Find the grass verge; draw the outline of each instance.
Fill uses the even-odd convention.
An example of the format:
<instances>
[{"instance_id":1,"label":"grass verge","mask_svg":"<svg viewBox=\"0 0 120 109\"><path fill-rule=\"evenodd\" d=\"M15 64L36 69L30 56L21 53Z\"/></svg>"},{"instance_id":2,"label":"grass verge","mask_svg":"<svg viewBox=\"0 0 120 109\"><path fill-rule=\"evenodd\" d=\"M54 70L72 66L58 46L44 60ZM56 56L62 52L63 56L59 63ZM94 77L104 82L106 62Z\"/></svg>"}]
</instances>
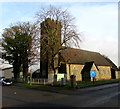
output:
<instances>
[{"instance_id":1,"label":"grass verge","mask_svg":"<svg viewBox=\"0 0 120 109\"><path fill-rule=\"evenodd\" d=\"M120 79L110 79L108 80L101 80L93 82L91 81L78 81L77 83L78 88L79 87L83 86L81 87L86 86L91 86L89 85L93 86L91 85L95 86L94 85L104 84L116 82L120 81Z\"/></svg>"},{"instance_id":2,"label":"grass verge","mask_svg":"<svg viewBox=\"0 0 120 109\"><path fill-rule=\"evenodd\" d=\"M108 80L101 80L93 82L91 81L79 81L77 82L77 86L78 88L81 87L93 86L102 84L106 84L120 81L120 79L112 79ZM69 85L65 86L53 86L49 85L45 84L47 85L37 84L30 84L26 82L21 83L23 82L19 83L14 83L14 85L21 86L30 87L34 87L32 88L37 87L46 87L50 88L63 89L71 89L73 88L69 87Z\"/></svg>"}]
</instances>

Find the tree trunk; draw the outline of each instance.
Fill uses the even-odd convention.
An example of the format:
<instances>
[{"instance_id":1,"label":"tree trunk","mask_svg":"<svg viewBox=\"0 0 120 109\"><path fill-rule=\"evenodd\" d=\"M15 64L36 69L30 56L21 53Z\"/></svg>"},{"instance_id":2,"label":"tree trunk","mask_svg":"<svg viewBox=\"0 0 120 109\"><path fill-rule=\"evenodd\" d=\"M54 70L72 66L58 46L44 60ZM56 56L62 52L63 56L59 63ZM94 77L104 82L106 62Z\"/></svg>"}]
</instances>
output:
<instances>
[{"instance_id":1,"label":"tree trunk","mask_svg":"<svg viewBox=\"0 0 120 109\"><path fill-rule=\"evenodd\" d=\"M28 72L28 57L26 57L25 61L24 59L23 68L23 77L25 78L25 82L27 80Z\"/></svg>"},{"instance_id":2,"label":"tree trunk","mask_svg":"<svg viewBox=\"0 0 120 109\"><path fill-rule=\"evenodd\" d=\"M17 60L16 60L13 65L13 69L14 77L15 81L17 82L20 75L20 66Z\"/></svg>"}]
</instances>

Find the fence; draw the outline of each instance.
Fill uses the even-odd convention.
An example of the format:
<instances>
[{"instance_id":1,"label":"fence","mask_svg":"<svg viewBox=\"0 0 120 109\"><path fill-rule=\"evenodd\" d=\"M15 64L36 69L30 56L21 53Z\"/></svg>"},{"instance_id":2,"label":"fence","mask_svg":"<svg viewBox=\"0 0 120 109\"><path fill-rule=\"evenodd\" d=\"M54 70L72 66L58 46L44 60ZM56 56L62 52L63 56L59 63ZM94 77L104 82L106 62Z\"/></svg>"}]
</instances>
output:
<instances>
[{"instance_id":1,"label":"fence","mask_svg":"<svg viewBox=\"0 0 120 109\"><path fill-rule=\"evenodd\" d=\"M47 79L33 79L33 78L27 81L29 82L27 83L32 84L42 84L44 85L49 84L54 82Z\"/></svg>"},{"instance_id":2,"label":"fence","mask_svg":"<svg viewBox=\"0 0 120 109\"><path fill-rule=\"evenodd\" d=\"M52 79L47 79L43 78L45 79L37 78L27 78L27 81L23 78L19 78L19 82L26 82L29 84L34 84L38 85L36 84L40 85L38 84L44 85L49 84L53 85L54 84L61 85L65 85L66 83L65 79L63 79L63 78L58 81L56 79L56 81Z\"/></svg>"}]
</instances>

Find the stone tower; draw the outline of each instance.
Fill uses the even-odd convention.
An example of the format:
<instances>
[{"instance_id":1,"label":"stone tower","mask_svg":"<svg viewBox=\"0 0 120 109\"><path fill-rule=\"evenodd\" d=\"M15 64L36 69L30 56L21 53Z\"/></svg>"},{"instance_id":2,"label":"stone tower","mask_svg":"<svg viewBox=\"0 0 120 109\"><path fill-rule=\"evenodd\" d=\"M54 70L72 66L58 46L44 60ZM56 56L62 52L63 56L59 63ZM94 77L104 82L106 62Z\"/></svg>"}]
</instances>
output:
<instances>
[{"instance_id":1,"label":"stone tower","mask_svg":"<svg viewBox=\"0 0 120 109\"><path fill-rule=\"evenodd\" d=\"M41 50L40 57L41 55L40 62L40 67L41 77L44 78L50 78L48 79L52 78L53 75L50 67L50 60L48 59L51 59L51 53L53 48L54 50L54 52L58 50L59 48L60 45L61 47L61 24L60 22L55 20L50 20L52 19L48 18L46 20L41 23Z\"/></svg>"}]
</instances>

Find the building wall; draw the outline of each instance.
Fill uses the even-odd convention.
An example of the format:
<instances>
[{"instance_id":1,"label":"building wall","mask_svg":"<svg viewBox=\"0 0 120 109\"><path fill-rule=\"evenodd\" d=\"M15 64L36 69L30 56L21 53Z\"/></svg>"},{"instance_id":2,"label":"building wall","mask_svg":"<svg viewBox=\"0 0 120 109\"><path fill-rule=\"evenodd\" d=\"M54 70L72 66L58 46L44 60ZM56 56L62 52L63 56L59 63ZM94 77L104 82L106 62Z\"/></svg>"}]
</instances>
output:
<instances>
[{"instance_id":1,"label":"building wall","mask_svg":"<svg viewBox=\"0 0 120 109\"><path fill-rule=\"evenodd\" d=\"M67 72L66 70L67 74L67 80L70 80L70 76L73 75L77 76L76 77L76 81L82 81L82 77L81 72L84 66L85 65L73 64L66 64L66 68Z\"/></svg>"},{"instance_id":2,"label":"building wall","mask_svg":"<svg viewBox=\"0 0 120 109\"><path fill-rule=\"evenodd\" d=\"M66 74L67 80L70 80L70 76L73 75L77 76L76 77L76 81L82 81L82 77L81 72L84 66L85 65L73 64L66 64L66 68L67 76ZM111 79L111 71L110 66L98 66L98 70L94 64L93 65L91 69L91 70L95 70L96 72L96 81L99 80L107 79ZM117 77L120 77L120 73L119 71L119 76ZM91 78L91 82L93 79L94 78Z\"/></svg>"},{"instance_id":3,"label":"building wall","mask_svg":"<svg viewBox=\"0 0 120 109\"><path fill-rule=\"evenodd\" d=\"M99 72L99 71L96 67L94 63L91 69L91 71L96 71L96 78L95 76L97 82L98 79L99 81L99 75L100 77ZM93 78L91 76L91 81L93 81Z\"/></svg>"},{"instance_id":4,"label":"building wall","mask_svg":"<svg viewBox=\"0 0 120 109\"><path fill-rule=\"evenodd\" d=\"M116 71L115 73L116 75L116 79L120 79L120 71Z\"/></svg>"},{"instance_id":5,"label":"building wall","mask_svg":"<svg viewBox=\"0 0 120 109\"><path fill-rule=\"evenodd\" d=\"M99 80L106 79L111 79L111 70L110 66L98 66L99 72Z\"/></svg>"},{"instance_id":6,"label":"building wall","mask_svg":"<svg viewBox=\"0 0 120 109\"><path fill-rule=\"evenodd\" d=\"M12 74L13 69L12 68L10 69L6 69L2 70L3 76L3 77L8 78L12 78L13 76L13 72Z\"/></svg>"},{"instance_id":7,"label":"building wall","mask_svg":"<svg viewBox=\"0 0 120 109\"><path fill-rule=\"evenodd\" d=\"M0 77L2 77L3 73L2 75L2 70L0 68Z\"/></svg>"}]
</instances>

